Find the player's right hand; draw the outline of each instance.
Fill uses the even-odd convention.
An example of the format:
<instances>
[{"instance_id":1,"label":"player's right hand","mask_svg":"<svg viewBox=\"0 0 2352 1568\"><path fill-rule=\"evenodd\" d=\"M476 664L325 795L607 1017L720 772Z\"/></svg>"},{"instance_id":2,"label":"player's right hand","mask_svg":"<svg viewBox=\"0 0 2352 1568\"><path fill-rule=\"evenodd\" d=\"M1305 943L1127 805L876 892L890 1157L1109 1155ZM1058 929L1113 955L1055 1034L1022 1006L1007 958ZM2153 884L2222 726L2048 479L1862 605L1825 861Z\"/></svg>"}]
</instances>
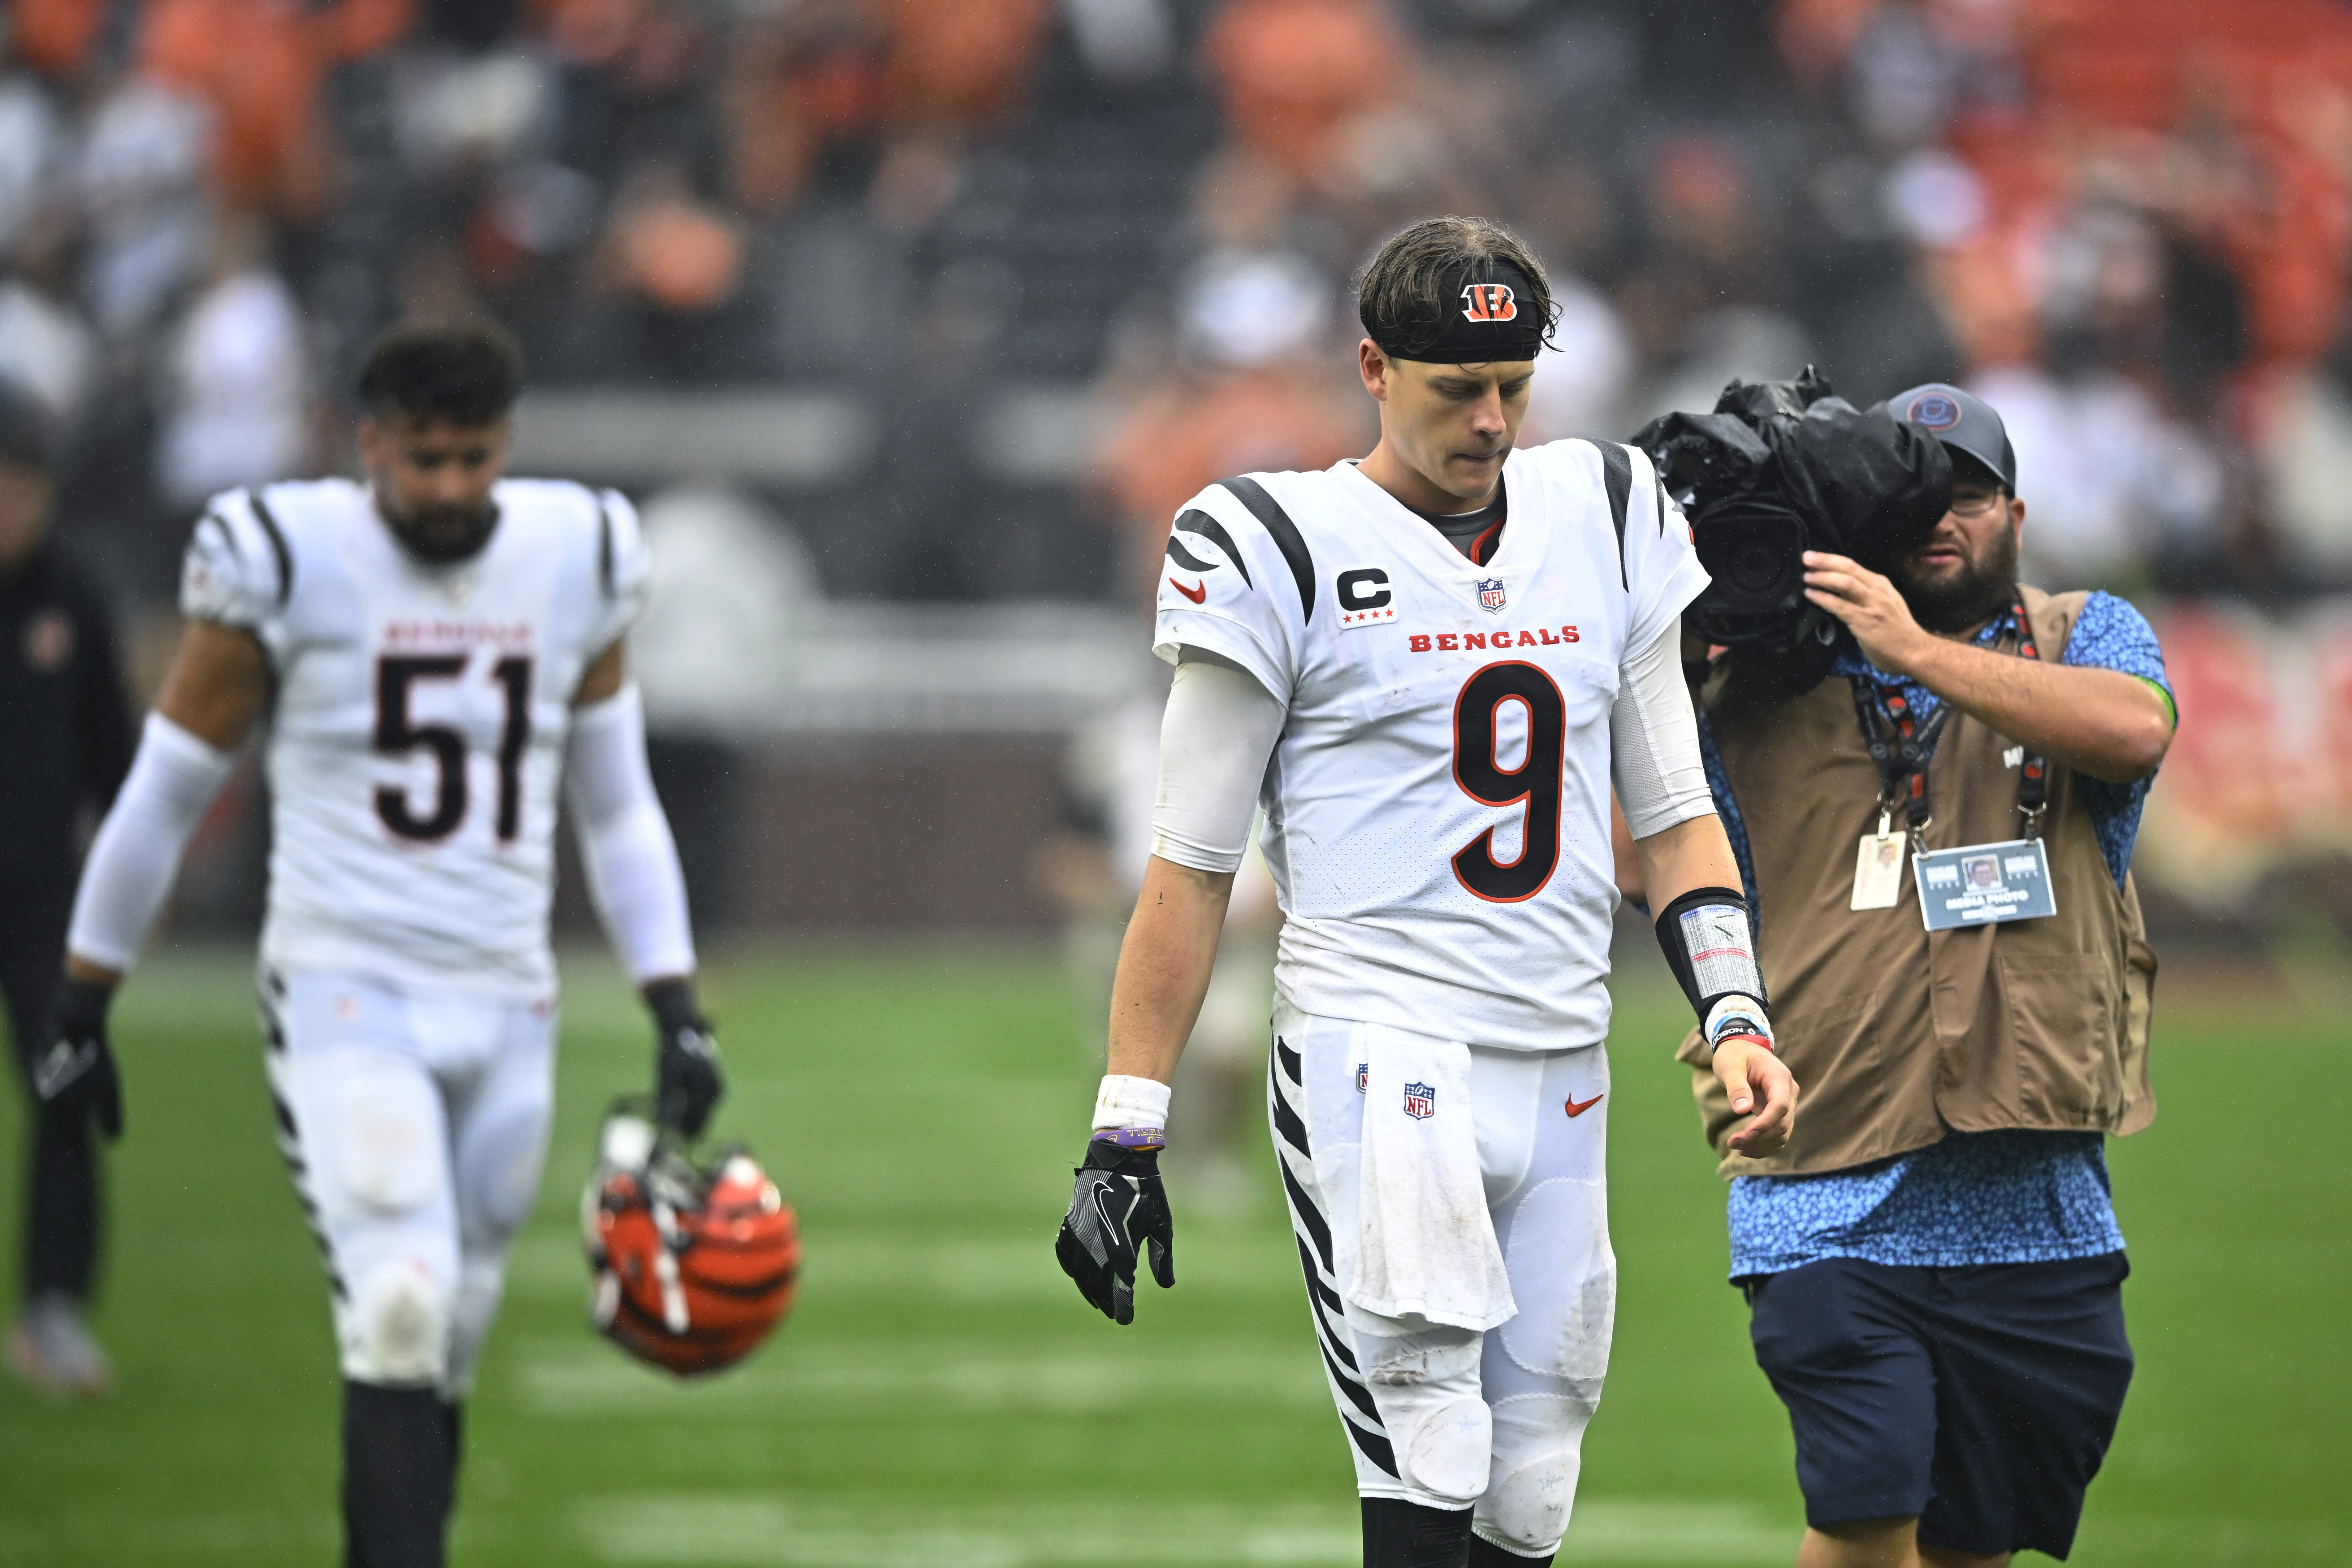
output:
<instances>
[{"instance_id":1,"label":"player's right hand","mask_svg":"<svg viewBox=\"0 0 2352 1568\"><path fill-rule=\"evenodd\" d=\"M685 980L667 979L647 986L644 994L656 1021L656 1120L690 1138L699 1134L724 1092L724 1076L719 1065L717 1044L709 1021L701 1016L690 987Z\"/></svg>"},{"instance_id":2,"label":"player's right hand","mask_svg":"<svg viewBox=\"0 0 2352 1568\"><path fill-rule=\"evenodd\" d=\"M1139 1244L1148 1249L1151 1275L1162 1289L1172 1288L1172 1217L1157 1167L1159 1150L1124 1148L1106 1138L1090 1142L1084 1165L1076 1168L1074 1197L1055 1241L1056 1259L1087 1301L1121 1326L1133 1322Z\"/></svg>"},{"instance_id":3,"label":"player's right hand","mask_svg":"<svg viewBox=\"0 0 2352 1568\"><path fill-rule=\"evenodd\" d=\"M107 1035L106 1021L113 988L68 977L62 980L53 1004L44 1046L35 1053L31 1064L32 1087L44 1113L73 1118L91 1117L110 1141L121 1137L123 1119L120 1078Z\"/></svg>"}]
</instances>

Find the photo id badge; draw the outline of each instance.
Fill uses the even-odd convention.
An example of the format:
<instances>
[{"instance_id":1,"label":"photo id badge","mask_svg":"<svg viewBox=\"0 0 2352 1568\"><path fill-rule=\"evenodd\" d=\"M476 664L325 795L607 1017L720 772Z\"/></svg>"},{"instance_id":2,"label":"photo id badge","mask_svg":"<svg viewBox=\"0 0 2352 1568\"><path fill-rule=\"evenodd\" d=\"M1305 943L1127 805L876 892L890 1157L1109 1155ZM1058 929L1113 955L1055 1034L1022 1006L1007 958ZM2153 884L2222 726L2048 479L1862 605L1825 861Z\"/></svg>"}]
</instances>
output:
<instances>
[{"instance_id":1,"label":"photo id badge","mask_svg":"<svg viewBox=\"0 0 2352 1568\"><path fill-rule=\"evenodd\" d=\"M1965 926L2043 917L2056 914L2045 849L2040 839L2030 839L1967 846L1913 856L1913 861L1926 927L1931 932Z\"/></svg>"},{"instance_id":2,"label":"photo id badge","mask_svg":"<svg viewBox=\"0 0 2352 1568\"><path fill-rule=\"evenodd\" d=\"M1900 896L1900 874L1904 862L1905 835L1885 831L1882 819L1882 831L1860 838L1850 909L1856 911L1895 907Z\"/></svg>"}]
</instances>

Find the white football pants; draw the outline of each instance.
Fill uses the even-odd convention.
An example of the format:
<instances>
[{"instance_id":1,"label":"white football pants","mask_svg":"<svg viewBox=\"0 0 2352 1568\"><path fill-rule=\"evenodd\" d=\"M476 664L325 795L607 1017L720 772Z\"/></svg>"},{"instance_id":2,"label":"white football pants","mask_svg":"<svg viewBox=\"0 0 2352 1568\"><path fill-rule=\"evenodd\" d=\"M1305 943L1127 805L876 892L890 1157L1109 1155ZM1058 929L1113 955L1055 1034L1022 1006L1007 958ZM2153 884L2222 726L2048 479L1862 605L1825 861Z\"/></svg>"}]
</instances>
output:
<instances>
[{"instance_id":1,"label":"white football pants","mask_svg":"<svg viewBox=\"0 0 2352 1568\"><path fill-rule=\"evenodd\" d=\"M1542 1053L1471 1048L1470 1086L1479 1175L1518 1315L1486 1333L1368 1312L1348 1302L1359 1209L1358 1176L1367 1101L1357 1086L1363 1025L1300 1014L1282 1001L1275 1013L1268 1108L1328 1378L1354 1455L1360 1493L1449 1510L1473 1509L1476 1534L1517 1555L1549 1557L1566 1532L1579 1474L1581 1437L1601 1395L1613 1322L1617 1272L1607 1233L1604 1174L1608 1065L1602 1046Z\"/></svg>"},{"instance_id":2,"label":"white football pants","mask_svg":"<svg viewBox=\"0 0 2352 1568\"><path fill-rule=\"evenodd\" d=\"M535 1199L551 1122L555 1009L552 997L527 1003L420 994L353 974L263 970L260 1005L279 1135L298 1196L326 1256L343 1375L352 1380L398 1386L434 1386L451 1400L465 1395L501 1292L507 1253Z\"/></svg>"}]
</instances>

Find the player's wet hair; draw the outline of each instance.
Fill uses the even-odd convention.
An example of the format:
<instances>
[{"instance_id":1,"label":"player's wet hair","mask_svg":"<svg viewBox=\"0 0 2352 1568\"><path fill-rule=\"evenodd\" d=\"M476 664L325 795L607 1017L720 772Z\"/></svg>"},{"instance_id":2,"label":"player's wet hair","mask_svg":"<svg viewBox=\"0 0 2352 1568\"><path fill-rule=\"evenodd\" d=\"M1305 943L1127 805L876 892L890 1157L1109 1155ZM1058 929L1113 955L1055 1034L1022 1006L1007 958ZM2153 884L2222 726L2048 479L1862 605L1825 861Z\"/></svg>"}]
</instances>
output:
<instances>
[{"instance_id":1,"label":"player's wet hair","mask_svg":"<svg viewBox=\"0 0 2352 1568\"><path fill-rule=\"evenodd\" d=\"M1516 319L1488 340L1503 340L1488 358L1530 359L1549 340L1559 311L1540 262L1518 237L1498 224L1478 217L1446 216L1420 221L1391 237L1366 266L1358 281L1359 316L1368 336L1392 358L1470 363L1458 356L1474 351L1460 340L1463 289L1468 282L1505 282L1515 296Z\"/></svg>"},{"instance_id":2,"label":"player's wet hair","mask_svg":"<svg viewBox=\"0 0 2352 1568\"><path fill-rule=\"evenodd\" d=\"M419 423L443 422L467 429L489 424L508 416L520 392L520 357L511 339L500 329L486 322L396 326L376 340L366 357L355 387L361 404L371 416L401 415Z\"/></svg>"}]
</instances>

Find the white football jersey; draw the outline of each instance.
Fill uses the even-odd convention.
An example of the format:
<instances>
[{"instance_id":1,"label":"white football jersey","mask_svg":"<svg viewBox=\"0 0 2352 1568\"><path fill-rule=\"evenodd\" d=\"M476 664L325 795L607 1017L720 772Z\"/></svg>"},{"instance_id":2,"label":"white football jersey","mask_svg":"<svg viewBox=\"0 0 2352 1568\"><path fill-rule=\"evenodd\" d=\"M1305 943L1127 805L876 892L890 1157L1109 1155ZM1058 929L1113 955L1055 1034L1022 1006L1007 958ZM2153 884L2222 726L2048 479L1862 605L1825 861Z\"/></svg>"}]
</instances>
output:
<instances>
[{"instance_id":1,"label":"white football jersey","mask_svg":"<svg viewBox=\"0 0 2352 1568\"><path fill-rule=\"evenodd\" d=\"M1348 461L1317 473L1260 474L1208 486L1176 517L1159 596L1155 652L1171 660L1187 644L1234 660L1288 703L1288 714L1262 788L1265 846L1285 913L1277 979L1284 996L1308 1015L1382 1022L1484 1046L1547 1051L1597 1043L1607 1034L1609 946L1616 902L1610 830L1610 714L1622 664L1664 632L1707 581L1683 519L1638 450L1570 439L1509 455L1503 468L1509 511L1496 555L1478 566Z\"/></svg>"},{"instance_id":2,"label":"white football jersey","mask_svg":"<svg viewBox=\"0 0 2352 1568\"><path fill-rule=\"evenodd\" d=\"M622 636L642 604L649 565L634 511L621 497L560 481L503 480L492 490L500 518L488 544L470 561L425 565L398 546L364 486L331 478L220 495L198 522L184 563L181 597L184 615L253 631L268 656L278 684L267 758L273 803L269 897L261 953L271 965L362 973L409 985L519 998L548 996L554 978L549 936L558 791L574 696L587 665Z\"/></svg>"}]
</instances>

